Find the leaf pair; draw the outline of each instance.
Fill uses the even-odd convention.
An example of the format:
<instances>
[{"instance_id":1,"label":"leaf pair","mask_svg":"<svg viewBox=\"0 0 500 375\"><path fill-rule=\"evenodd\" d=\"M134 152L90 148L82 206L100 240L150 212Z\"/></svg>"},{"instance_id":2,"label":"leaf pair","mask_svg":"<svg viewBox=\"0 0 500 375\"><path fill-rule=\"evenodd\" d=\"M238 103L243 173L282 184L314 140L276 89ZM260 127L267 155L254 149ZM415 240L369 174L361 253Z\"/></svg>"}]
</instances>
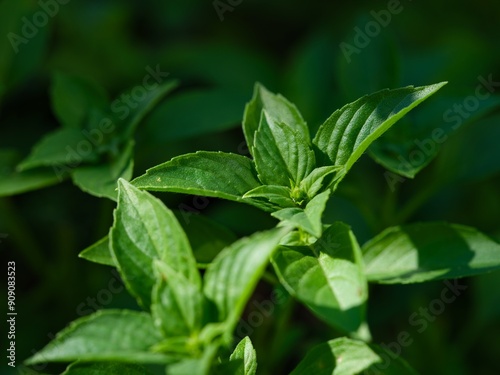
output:
<instances>
[{"instance_id":1,"label":"leaf pair","mask_svg":"<svg viewBox=\"0 0 500 375\"><path fill-rule=\"evenodd\" d=\"M263 233L258 233L249 238L236 241L221 252L208 267L202 282L191 247L185 234L173 213L156 198L146 192L141 191L120 179L118 207L115 212L115 222L110 233L110 242L113 259L129 290L133 294L144 309L150 310L156 322L161 322L161 328L167 338L197 336L208 322L219 322L224 324L224 332L231 333L245 305L279 241L287 229L279 228ZM210 316L210 305L215 306L217 312L214 316Z\"/></svg>"},{"instance_id":2,"label":"leaf pair","mask_svg":"<svg viewBox=\"0 0 500 375\"><path fill-rule=\"evenodd\" d=\"M174 215L160 200L120 179L119 186L118 205L114 215L115 220L106 244L111 248L112 263L116 264L128 290L149 314L130 311L102 311L78 320L60 333L52 343L27 361L32 364L49 361L110 361L148 363L161 363L180 362L171 370L175 373L176 366L200 366L206 361L209 370L220 345L230 343L233 331L245 306L280 240L290 230L284 227L272 229L235 242L219 253L208 267L202 281L188 239ZM104 248L106 240L100 246Z\"/></svg>"},{"instance_id":3,"label":"leaf pair","mask_svg":"<svg viewBox=\"0 0 500 375\"><path fill-rule=\"evenodd\" d=\"M282 245L272 258L272 263L281 282L289 292L302 302L318 316L327 323L345 332L351 332L366 337L364 321L365 317L365 305L368 295L368 286L364 273L361 250L353 234L347 225L337 222L326 229L318 240L308 247L300 239L291 237L286 245Z\"/></svg>"},{"instance_id":4,"label":"leaf pair","mask_svg":"<svg viewBox=\"0 0 500 375\"><path fill-rule=\"evenodd\" d=\"M272 256L272 263L281 282L289 292L302 302L320 318L331 325L345 332L351 332L362 337L368 337L364 330L365 306L368 295L367 282L387 284L403 284L466 277L486 273L500 268L500 246L497 242L473 228L461 225L436 222L411 224L388 228L363 246L361 250L353 234L345 224L338 222L327 228L316 242L308 246L295 234Z\"/></svg>"},{"instance_id":5,"label":"leaf pair","mask_svg":"<svg viewBox=\"0 0 500 375\"><path fill-rule=\"evenodd\" d=\"M165 95L176 87L176 82L169 81L146 92L144 96L132 103L122 101L123 96L110 103L103 89L80 78L57 72L53 77L51 92L52 107L55 115L61 124L60 128L44 136L32 149L31 154L17 165L17 170L10 173L0 184L0 196L14 194L61 181L71 175L75 184L88 193L100 197L105 197L116 200L116 182L119 177L129 180L132 176L133 162L133 134L137 126L151 110ZM4 181L13 178L20 182L20 189L14 189Z\"/></svg>"},{"instance_id":6,"label":"leaf pair","mask_svg":"<svg viewBox=\"0 0 500 375\"><path fill-rule=\"evenodd\" d=\"M148 170L146 174L136 179L134 185L147 190L168 191L216 197L249 203L268 211L272 211L287 206L295 206L300 194L292 195L292 189L314 168L314 155L309 146L308 128L296 108L282 97L270 93L258 84L255 90L254 97L245 110L244 128L246 133L251 127L255 128L256 147L252 147L253 139L249 144L256 162L243 156L225 153L199 152L174 158L170 161ZM262 105L269 109L272 116L262 109ZM264 199L272 195L276 199ZM258 119L253 117L258 111Z\"/></svg>"},{"instance_id":7,"label":"leaf pair","mask_svg":"<svg viewBox=\"0 0 500 375\"><path fill-rule=\"evenodd\" d=\"M255 375L257 367L257 360L255 351L249 337L242 339L228 359L219 364L212 366L213 359L209 354L200 359L186 360L179 362L160 353L153 353L148 350L149 346L155 343L159 338L158 332L147 314L129 311L106 310L80 320L61 332L53 342L45 347L42 351L29 359L29 363L56 361L73 361L76 355L80 355L82 359L70 365L62 375L114 374L119 375L151 375L151 372L136 362L164 364L170 363L167 368L167 374L173 375L190 374L225 374L229 371L234 374ZM119 334L110 336L109 331L110 324L119 330ZM83 340L91 342L93 347L85 347ZM90 355L93 362L86 362ZM134 331L140 331L139 335Z\"/></svg>"},{"instance_id":8,"label":"leaf pair","mask_svg":"<svg viewBox=\"0 0 500 375\"><path fill-rule=\"evenodd\" d=\"M253 98L246 108L243 120L243 128L247 143L254 158L260 181L265 185L283 186L293 189L311 172L315 165L315 156L310 144L309 133L307 125L294 105L290 103L280 95L273 95L261 86L256 84Z\"/></svg>"},{"instance_id":9,"label":"leaf pair","mask_svg":"<svg viewBox=\"0 0 500 375\"><path fill-rule=\"evenodd\" d=\"M311 141L308 127L297 108L282 96L273 94L260 85L256 85L252 99L246 106L243 122L243 131L253 159L233 154L205 152L183 155L148 170L146 174L135 179L132 184L142 189L157 191L166 191L215 197L248 203L270 212L279 219L295 226L316 237L321 235L321 216L328 198L328 192L333 191L355 162L371 144L404 115L442 87L445 83L435 85L385 90L366 96L334 112L320 127L313 140Z\"/></svg>"}]
</instances>

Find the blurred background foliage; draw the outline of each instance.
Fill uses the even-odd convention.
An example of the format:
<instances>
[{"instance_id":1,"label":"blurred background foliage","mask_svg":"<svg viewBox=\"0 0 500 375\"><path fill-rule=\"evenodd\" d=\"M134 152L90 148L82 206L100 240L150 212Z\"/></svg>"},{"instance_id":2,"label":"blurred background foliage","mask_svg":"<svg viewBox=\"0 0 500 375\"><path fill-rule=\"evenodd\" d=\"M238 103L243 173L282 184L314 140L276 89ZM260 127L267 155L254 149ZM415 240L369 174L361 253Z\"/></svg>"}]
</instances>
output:
<instances>
[{"instance_id":1,"label":"blurred background foliage","mask_svg":"<svg viewBox=\"0 0 500 375\"><path fill-rule=\"evenodd\" d=\"M202 150L220 150L248 155L240 126L245 103L251 98L254 82L259 81L273 92L280 92L297 105L313 132L334 110L364 94L384 88L449 81L448 85L385 135L355 167L329 204L324 221L343 220L351 225L361 244L390 225L425 220L442 220L474 226L498 240L500 204L500 100L496 91L484 99L472 100L482 79L500 82L499 1L481 0L477 3L403 0L391 18L362 48L356 47L355 36L375 20L373 13L387 10L391 1L323 2L244 0L233 6L224 0L145 1L117 0L62 1L53 17L31 37L13 49L9 33L21 35L25 19L31 20L47 1L3 0L0 4L0 224L2 259L17 262L17 364L49 341L51 335L82 314L104 307L137 308L126 292L109 292L114 275L110 268L89 263L77 257L80 251L105 235L112 221L114 202L84 193L69 180L59 183L51 168L35 168L22 189L15 167L44 135L61 127L53 110L51 94L57 74L65 74L97 87L110 99L143 81L147 67L158 67L179 83L140 124L135 135L134 177L142 174L148 168L180 154ZM409 332L414 342L402 350L402 356L423 374L498 374L500 345L500 272L461 281L470 287L421 333L408 321L411 315L440 296L443 282L406 286L371 286L368 315L375 342L391 344L403 330ZM268 215L241 204L172 194L159 194L169 207L181 209L180 217L201 259L238 237L275 225ZM251 335L258 352L261 373L288 373L312 345L339 335L300 306L287 300ZM422 157L409 163L404 179L390 173L420 145ZM256 291L256 299L269 299L271 289L265 283ZM445 142L428 142L437 128L446 134ZM450 122L445 113L456 115L456 104L470 108ZM65 366L52 365L35 370L55 374ZM358 49L348 57L342 50L342 42ZM226 4L230 9L219 15L213 3Z\"/></svg>"}]
</instances>

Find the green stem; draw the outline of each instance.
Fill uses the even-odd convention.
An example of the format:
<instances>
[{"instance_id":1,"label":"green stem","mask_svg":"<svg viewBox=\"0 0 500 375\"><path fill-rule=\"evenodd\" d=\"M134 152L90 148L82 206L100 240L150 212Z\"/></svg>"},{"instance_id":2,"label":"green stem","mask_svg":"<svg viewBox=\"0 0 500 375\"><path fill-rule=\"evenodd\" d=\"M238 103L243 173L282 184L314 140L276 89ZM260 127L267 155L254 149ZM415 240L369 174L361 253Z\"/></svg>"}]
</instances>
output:
<instances>
[{"instance_id":1,"label":"green stem","mask_svg":"<svg viewBox=\"0 0 500 375\"><path fill-rule=\"evenodd\" d=\"M272 285L279 285L280 283L276 275L266 270L262 276L262 279Z\"/></svg>"}]
</instances>

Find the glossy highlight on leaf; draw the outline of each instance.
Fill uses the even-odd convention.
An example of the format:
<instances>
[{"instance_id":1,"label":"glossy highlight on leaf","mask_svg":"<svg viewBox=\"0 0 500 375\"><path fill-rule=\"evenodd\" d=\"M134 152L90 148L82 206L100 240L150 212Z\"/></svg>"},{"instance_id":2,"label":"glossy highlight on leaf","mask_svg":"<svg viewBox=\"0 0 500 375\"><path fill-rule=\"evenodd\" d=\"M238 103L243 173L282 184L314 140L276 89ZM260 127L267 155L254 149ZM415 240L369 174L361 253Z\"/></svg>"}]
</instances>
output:
<instances>
[{"instance_id":1,"label":"glossy highlight on leaf","mask_svg":"<svg viewBox=\"0 0 500 375\"><path fill-rule=\"evenodd\" d=\"M155 260L159 260L164 262L195 284L201 284L200 276L196 267L196 263L186 236L174 215L160 200L154 197L147 192L139 190L121 178L119 182L118 206L114 213L115 221L110 233L112 255L128 289L137 299L140 305L146 309L150 307L152 289L156 282L154 267Z\"/></svg>"},{"instance_id":2,"label":"glossy highlight on leaf","mask_svg":"<svg viewBox=\"0 0 500 375\"><path fill-rule=\"evenodd\" d=\"M156 261L154 265L156 274L158 275L157 282L152 292L152 303L151 307L152 315L156 325L162 330L164 336L169 338L178 337L189 337L198 333L201 329L203 321L204 300L204 296L201 289L201 284L187 279L183 274L162 261Z\"/></svg>"},{"instance_id":3,"label":"glossy highlight on leaf","mask_svg":"<svg viewBox=\"0 0 500 375\"><path fill-rule=\"evenodd\" d=\"M363 342L344 338L338 338L319 345L310 350L305 357L292 372L291 375L308 375L312 374L319 375L353 375L358 374L367 369L373 364L381 361L369 346Z\"/></svg>"},{"instance_id":4,"label":"glossy highlight on leaf","mask_svg":"<svg viewBox=\"0 0 500 375\"><path fill-rule=\"evenodd\" d=\"M361 251L354 236L347 225L337 222L324 231L322 236L312 246L298 245L282 245L272 258L272 263L281 282L291 294L295 296L323 320L335 327L347 332L357 332L361 327L364 320L365 309L364 305L368 296L367 284L363 271L361 256Z\"/></svg>"},{"instance_id":5,"label":"glossy highlight on leaf","mask_svg":"<svg viewBox=\"0 0 500 375\"><path fill-rule=\"evenodd\" d=\"M217 374L256 375L257 355L249 336L243 339L228 358L227 352L233 340L234 331L260 281L280 282L281 289L299 301L326 324L361 341L344 337L329 341L312 349L293 371L293 375L323 374L354 375L363 371L377 371L387 354L382 348L370 344L371 334L365 317L369 281L384 283L402 283L471 275L500 268L499 244L470 228L436 223L390 228L365 245L363 254L350 227L340 221L330 225L321 220L329 199L352 166L371 144L403 116L446 84L385 90L363 97L333 113L319 129L312 143L306 123L295 106L282 96L271 93L260 84L255 86L253 99L245 107L243 131L253 158L229 153L200 151L175 157L150 169L131 182L134 142L130 139L136 127L167 92L176 87L172 81L155 90L120 123L118 136L107 140L92 156L107 161L99 164L76 166L72 172L73 182L83 190L97 196L118 200L110 234L84 250L79 257L102 264L116 266L127 288L146 313L109 310L77 321L27 362L60 361L108 362L109 371L135 372L139 367L130 367L127 363L154 363L164 365L166 373L174 375ZM182 210L176 215L159 200L145 190L190 194L244 202L271 213L280 223L272 229L239 238L210 220L188 217ZM68 163L60 148L53 155L50 138L36 147L20 168ZM414 371L398 357L386 370L387 374L415 375ZM68 374L106 369L101 364L77 362L67 369ZM56 137L74 136L73 143L80 140L72 124L56 133ZM103 112L89 110L88 122L98 121ZM125 332L124 343L118 343L116 328ZM143 323L146 330L136 334L130 330ZM111 335L111 348L104 347L104 340ZM270 262L276 274L266 274ZM205 270L202 278L198 267Z\"/></svg>"},{"instance_id":6,"label":"glossy highlight on leaf","mask_svg":"<svg viewBox=\"0 0 500 375\"><path fill-rule=\"evenodd\" d=\"M230 357L230 361L240 360L243 362L241 367L233 373L236 375L255 375L257 370L257 359L256 352L249 337L248 336L240 341L233 352Z\"/></svg>"},{"instance_id":7,"label":"glossy highlight on leaf","mask_svg":"<svg viewBox=\"0 0 500 375\"><path fill-rule=\"evenodd\" d=\"M249 237L239 240L222 251L209 266L205 275L204 291L206 296L217 306L219 321L228 323L228 329L232 330L259 280L269 262L270 257L278 245L282 237L288 232L290 228L275 228L265 232L256 233Z\"/></svg>"},{"instance_id":8,"label":"glossy highlight on leaf","mask_svg":"<svg viewBox=\"0 0 500 375\"><path fill-rule=\"evenodd\" d=\"M111 266L116 266L116 265L111 253L110 246L109 236L107 235L101 239L83 250L79 253L79 257L95 263Z\"/></svg>"},{"instance_id":9,"label":"glossy highlight on leaf","mask_svg":"<svg viewBox=\"0 0 500 375\"><path fill-rule=\"evenodd\" d=\"M253 154L260 181L267 185L296 186L313 170L315 163L315 157L308 141L292 127L274 118L267 111L263 110L260 121L258 130L255 134L253 150Z\"/></svg>"},{"instance_id":10,"label":"glossy highlight on leaf","mask_svg":"<svg viewBox=\"0 0 500 375\"><path fill-rule=\"evenodd\" d=\"M244 156L219 152L209 152L199 151L199 152L176 157L169 161L147 170L146 174L133 180L132 184L139 188L154 191L165 191L222 198L240 201L245 193L261 185L258 180L252 160Z\"/></svg>"},{"instance_id":11,"label":"glossy highlight on leaf","mask_svg":"<svg viewBox=\"0 0 500 375\"><path fill-rule=\"evenodd\" d=\"M73 182L84 191L92 195L99 197L105 197L116 201L118 193L117 190L117 182L119 178L130 180L133 172L133 154L134 142L130 141L115 159L108 163L104 164L78 167L73 171L72 176Z\"/></svg>"},{"instance_id":12,"label":"glossy highlight on leaf","mask_svg":"<svg viewBox=\"0 0 500 375\"><path fill-rule=\"evenodd\" d=\"M363 251L367 280L374 282L391 284L398 283L404 284L441 279L449 279L475 275L500 269L500 244L473 228L461 225L438 222L431 222L405 225L388 228L363 246Z\"/></svg>"},{"instance_id":13,"label":"glossy highlight on leaf","mask_svg":"<svg viewBox=\"0 0 500 375\"><path fill-rule=\"evenodd\" d=\"M408 86L408 87L390 90L386 89L363 97L347 105L336 111L322 124L313 140L318 149L318 159L324 165L343 165L346 173L374 140L378 138L403 116L446 84L444 81L443 83L419 87Z\"/></svg>"},{"instance_id":14,"label":"glossy highlight on leaf","mask_svg":"<svg viewBox=\"0 0 500 375\"><path fill-rule=\"evenodd\" d=\"M105 310L76 320L70 326L58 333L55 339L44 348L26 361L27 364L33 364L50 362L66 362L79 360L92 361L115 361L131 363L161 363L168 359L163 354L150 352L150 348L162 339L156 329L150 316L146 313L124 310Z\"/></svg>"},{"instance_id":15,"label":"glossy highlight on leaf","mask_svg":"<svg viewBox=\"0 0 500 375\"><path fill-rule=\"evenodd\" d=\"M250 102L246 105L243 117L243 129L246 141L250 148L255 144L254 140L255 132L258 130L262 114L264 110L272 115L275 120L279 123L283 123L292 129L307 142L309 142L309 131L306 123L297 108L285 98L281 95L277 95L272 93L259 83L254 86L254 93Z\"/></svg>"}]
</instances>

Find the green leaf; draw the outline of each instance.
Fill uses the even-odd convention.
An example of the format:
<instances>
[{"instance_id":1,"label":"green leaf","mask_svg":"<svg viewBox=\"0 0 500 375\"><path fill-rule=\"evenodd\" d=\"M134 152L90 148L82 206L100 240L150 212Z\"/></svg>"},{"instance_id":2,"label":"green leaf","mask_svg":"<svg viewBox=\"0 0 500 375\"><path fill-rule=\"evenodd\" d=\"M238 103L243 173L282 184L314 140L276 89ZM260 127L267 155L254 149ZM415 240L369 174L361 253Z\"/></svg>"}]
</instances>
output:
<instances>
[{"instance_id":1,"label":"green leaf","mask_svg":"<svg viewBox=\"0 0 500 375\"><path fill-rule=\"evenodd\" d=\"M291 192L290 188L284 186L270 185L263 185L255 188L247 192L242 198L249 199L247 198L256 199L264 199L275 205L279 208L296 207L296 204L291 197Z\"/></svg>"},{"instance_id":2,"label":"green leaf","mask_svg":"<svg viewBox=\"0 0 500 375\"><path fill-rule=\"evenodd\" d=\"M159 276L158 281L152 293L152 299L151 312L156 325L162 330L164 336L170 338L178 336L183 337L193 336L199 332L202 326L204 301L204 296L201 290L201 285L193 282L180 273L168 265L156 260L155 265L156 271Z\"/></svg>"},{"instance_id":3,"label":"green leaf","mask_svg":"<svg viewBox=\"0 0 500 375\"><path fill-rule=\"evenodd\" d=\"M330 194L329 189L320 194L315 196L306 206L304 209L296 207L294 208L284 208L271 214L278 219L294 226L300 228L316 237L320 237L322 230L322 223L321 218Z\"/></svg>"},{"instance_id":4,"label":"green leaf","mask_svg":"<svg viewBox=\"0 0 500 375\"><path fill-rule=\"evenodd\" d=\"M252 148L255 143L254 140L255 132L259 129L262 111L267 111L277 123L282 123L294 130L296 134L303 138L304 142L309 143L309 131L306 123L297 108L285 98L283 96L274 94L270 92L260 84L258 82L254 88L254 92L251 101L246 105L243 120L243 128L246 141L250 149Z\"/></svg>"},{"instance_id":5,"label":"green leaf","mask_svg":"<svg viewBox=\"0 0 500 375\"><path fill-rule=\"evenodd\" d=\"M252 160L246 157L234 154L218 152L207 152L201 151L192 154L188 154L176 157L167 162L147 170L145 174L133 180L132 184L138 188L155 191L164 191L222 198L231 200L248 202L250 200L241 200L244 194L254 188L261 185L257 178Z\"/></svg>"},{"instance_id":6,"label":"green leaf","mask_svg":"<svg viewBox=\"0 0 500 375\"><path fill-rule=\"evenodd\" d=\"M16 170L15 166L19 160L19 155L15 150L1 149L0 152L0 197L9 196L26 192L58 183L60 180L52 168L39 168L32 170L20 172Z\"/></svg>"},{"instance_id":7,"label":"green leaf","mask_svg":"<svg viewBox=\"0 0 500 375\"><path fill-rule=\"evenodd\" d=\"M255 375L257 368L257 361L256 352L249 337L248 336L240 341L233 352L230 357L230 361L242 361L242 366L239 367L237 371L232 374L237 375Z\"/></svg>"},{"instance_id":8,"label":"green leaf","mask_svg":"<svg viewBox=\"0 0 500 375\"><path fill-rule=\"evenodd\" d=\"M103 109L109 105L107 96L105 92L102 88L92 84L91 82L78 77L61 72L55 72L52 79L51 94L52 108L61 125L67 128L80 129L84 127L89 112L91 108L99 108Z\"/></svg>"},{"instance_id":9,"label":"green leaf","mask_svg":"<svg viewBox=\"0 0 500 375\"><path fill-rule=\"evenodd\" d=\"M280 122L270 113L263 109L258 130L255 134L254 144L252 150L258 175L261 182L267 185L295 186L299 184L301 180L311 172L315 164L315 157L308 141L303 138L303 136L286 123Z\"/></svg>"},{"instance_id":10,"label":"green leaf","mask_svg":"<svg viewBox=\"0 0 500 375\"><path fill-rule=\"evenodd\" d=\"M133 172L133 155L134 141L130 140L123 150L116 158L108 163L94 166L84 166L76 168L72 174L73 183L78 186L82 190L92 195L99 197L105 197L116 201L117 197L117 180L120 178L127 180L131 179Z\"/></svg>"},{"instance_id":11,"label":"green leaf","mask_svg":"<svg viewBox=\"0 0 500 375\"><path fill-rule=\"evenodd\" d=\"M62 128L47 134L34 146L29 156L18 165L18 170L23 171L31 168L43 166L58 166L62 165L71 167L75 167L79 165L83 162L94 162L98 160L97 149L99 145L87 139L82 130L70 128Z\"/></svg>"},{"instance_id":12,"label":"green leaf","mask_svg":"<svg viewBox=\"0 0 500 375\"><path fill-rule=\"evenodd\" d=\"M366 275L369 281L389 284L422 282L431 280L456 278L480 274L500 268L500 245L474 228L453 224L433 222L428 223L404 225L388 228L363 246L365 269Z\"/></svg>"},{"instance_id":13,"label":"green leaf","mask_svg":"<svg viewBox=\"0 0 500 375\"><path fill-rule=\"evenodd\" d=\"M172 212L158 199L146 192L139 190L121 178L118 183L119 188L117 209L114 214L115 220L110 235L112 254L119 271L129 291L133 294L144 308L148 309L151 303L151 293L156 280L153 264L155 260L161 260L180 273L197 286L201 281L189 243L183 231Z\"/></svg>"},{"instance_id":14,"label":"green leaf","mask_svg":"<svg viewBox=\"0 0 500 375\"><path fill-rule=\"evenodd\" d=\"M49 362L66 362L79 360L86 361L115 361L131 363L163 363L169 358L159 353L150 352L151 347L162 339L150 316L146 313L124 310L101 310L96 313L79 319L56 335L55 339L33 356L26 360L26 364L30 365Z\"/></svg>"},{"instance_id":15,"label":"green leaf","mask_svg":"<svg viewBox=\"0 0 500 375\"><path fill-rule=\"evenodd\" d=\"M465 139L466 146L462 145L450 164L454 168L469 165L468 161L462 162L456 159L461 157L480 156L485 154L480 152L476 153L471 150L467 153L462 152L463 147L483 149L481 142L473 141L468 137L481 138L486 133L481 128L484 121L476 122L479 119L500 106L500 98L492 96L478 102L478 109L467 118L462 117L451 110L459 103L463 103L467 96L447 96L441 95L426 103L418 110L405 118L398 126L391 129L369 148L370 156L378 163L388 170L406 177L412 178L433 160L440 151L445 141L447 150L451 143L456 144L458 139L456 135L451 136L457 129L470 123L476 123L467 129L470 134ZM492 162L496 158L488 156L489 164L497 164ZM446 91L453 92L454 87L449 87ZM491 142L492 138L484 137ZM445 172L449 173L449 165ZM481 161L480 166L485 165ZM490 149L495 150L495 146ZM493 129L497 129L496 125Z\"/></svg>"},{"instance_id":16,"label":"green leaf","mask_svg":"<svg viewBox=\"0 0 500 375\"><path fill-rule=\"evenodd\" d=\"M199 358L192 358L183 360L168 366L166 372L167 375L211 375L212 362L213 363L219 347L218 343L213 343L206 347L201 357Z\"/></svg>"},{"instance_id":17,"label":"green leaf","mask_svg":"<svg viewBox=\"0 0 500 375\"><path fill-rule=\"evenodd\" d=\"M345 174L369 146L374 141L378 138L403 116L447 83L443 82L438 84L413 88L412 86L391 90L386 89L363 97L347 105L336 111L322 124L313 140L318 149L317 159L324 165L343 165Z\"/></svg>"},{"instance_id":18,"label":"green leaf","mask_svg":"<svg viewBox=\"0 0 500 375\"><path fill-rule=\"evenodd\" d=\"M152 110L163 98L166 95L178 86L178 81L168 81L146 92L145 96L139 101L135 101L135 107L130 108L119 99L115 100L112 105L112 108L123 114L118 116L123 122L121 125L121 139L126 140L131 139L138 125ZM126 93L121 95L128 95ZM135 89L132 89L131 92Z\"/></svg>"},{"instance_id":19,"label":"green leaf","mask_svg":"<svg viewBox=\"0 0 500 375\"><path fill-rule=\"evenodd\" d=\"M239 240L222 251L209 266L204 277L205 282L204 287L205 295L218 307L219 321L227 323L228 331L232 331L240 316L257 283L262 275L269 261L271 255L281 239L289 230L288 228L275 228L269 231L257 233L249 237Z\"/></svg>"},{"instance_id":20,"label":"green leaf","mask_svg":"<svg viewBox=\"0 0 500 375\"><path fill-rule=\"evenodd\" d=\"M52 170L43 168L45 169L39 169L20 172L14 172L11 174L4 177L0 177L0 197L14 195L23 193L56 184L61 181L59 179Z\"/></svg>"},{"instance_id":21,"label":"green leaf","mask_svg":"<svg viewBox=\"0 0 500 375\"><path fill-rule=\"evenodd\" d=\"M205 375L209 375L210 368L210 364L204 361L197 359L186 359L181 361L180 361L169 366L166 371L166 375L189 375L196 374Z\"/></svg>"},{"instance_id":22,"label":"green leaf","mask_svg":"<svg viewBox=\"0 0 500 375\"><path fill-rule=\"evenodd\" d=\"M324 231L323 236L311 246L281 246L272 259L273 266L281 282L289 292L302 302L323 320L335 327L348 332L355 332L361 329L365 313L365 304L368 294L367 282L363 274L361 251L354 236L349 227L342 223L337 222Z\"/></svg>"},{"instance_id":23,"label":"green leaf","mask_svg":"<svg viewBox=\"0 0 500 375\"><path fill-rule=\"evenodd\" d=\"M94 262L100 264L111 266L116 266L113 258L111 253L110 246L109 236L108 235L81 251L78 256L89 261Z\"/></svg>"},{"instance_id":24,"label":"green leaf","mask_svg":"<svg viewBox=\"0 0 500 375\"><path fill-rule=\"evenodd\" d=\"M151 372L147 371L143 366L133 364L113 363L87 363L77 362L70 365L62 375L100 375L104 374L111 375L151 375Z\"/></svg>"},{"instance_id":25,"label":"green leaf","mask_svg":"<svg viewBox=\"0 0 500 375\"><path fill-rule=\"evenodd\" d=\"M239 91L218 88L214 89L192 90L181 93L158 105L151 113L144 126L145 130L149 132L154 141L161 143L178 141L183 139L226 130L241 125L241 114L246 101L246 96Z\"/></svg>"},{"instance_id":26,"label":"green leaf","mask_svg":"<svg viewBox=\"0 0 500 375\"><path fill-rule=\"evenodd\" d=\"M317 195L317 193L327 187L331 181L325 182L325 179L334 173L336 173L343 168L339 166L325 166L323 167L315 168L305 179L301 181L300 186L300 190L306 194L309 199L311 199Z\"/></svg>"},{"instance_id":27,"label":"green leaf","mask_svg":"<svg viewBox=\"0 0 500 375\"><path fill-rule=\"evenodd\" d=\"M296 368L292 371L291 375L356 375L369 368L371 365L380 361L380 359L368 345L363 342L342 337L327 342L319 345L310 350Z\"/></svg>"}]
</instances>

